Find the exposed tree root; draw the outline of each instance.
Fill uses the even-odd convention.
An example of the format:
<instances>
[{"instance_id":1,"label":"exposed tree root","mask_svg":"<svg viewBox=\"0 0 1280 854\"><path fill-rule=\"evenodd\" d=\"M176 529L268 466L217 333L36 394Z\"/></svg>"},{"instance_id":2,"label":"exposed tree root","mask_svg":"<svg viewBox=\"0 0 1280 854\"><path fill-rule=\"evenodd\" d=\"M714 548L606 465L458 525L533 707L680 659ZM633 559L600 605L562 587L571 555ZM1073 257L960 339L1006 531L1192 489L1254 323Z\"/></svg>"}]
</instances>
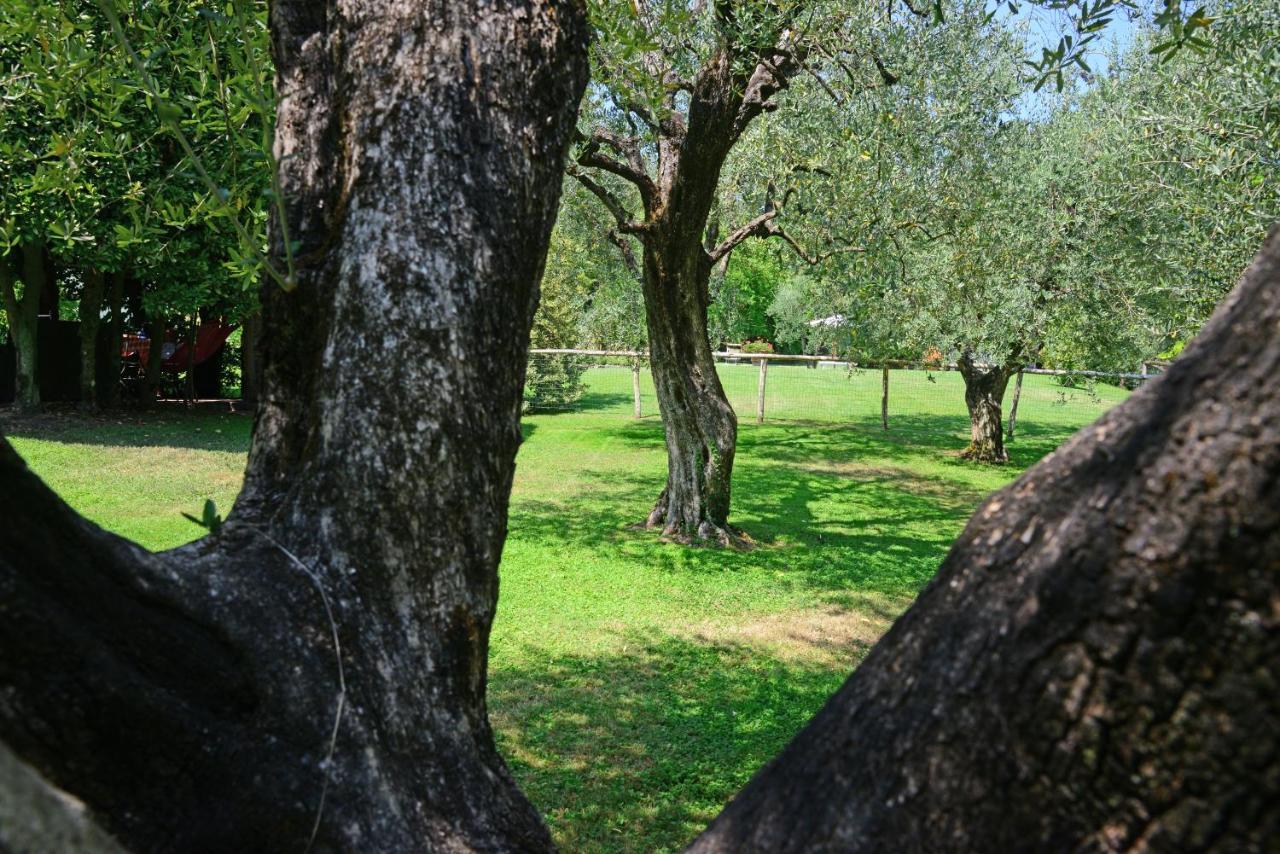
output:
<instances>
[{"instance_id":1,"label":"exposed tree root","mask_svg":"<svg viewBox=\"0 0 1280 854\"><path fill-rule=\"evenodd\" d=\"M1010 460L1007 451L1002 448L998 451L988 445L980 445L972 442L960 455L960 459L968 461L995 464L1004 464Z\"/></svg>"},{"instance_id":2,"label":"exposed tree root","mask_svg":"<svg viewBox=\"0 0 1280 854\"><path fill-rule=\"evenodd\" d=\"M750 535L737 527L703 518L693 522L683 522L678 519L669 519L665 490L643 524L633 527L648 530L661 529L660 538L665 541L694 546L706 546L732 549L736 551L750 551L757 545Z\"/></svg>"}]
</instances>

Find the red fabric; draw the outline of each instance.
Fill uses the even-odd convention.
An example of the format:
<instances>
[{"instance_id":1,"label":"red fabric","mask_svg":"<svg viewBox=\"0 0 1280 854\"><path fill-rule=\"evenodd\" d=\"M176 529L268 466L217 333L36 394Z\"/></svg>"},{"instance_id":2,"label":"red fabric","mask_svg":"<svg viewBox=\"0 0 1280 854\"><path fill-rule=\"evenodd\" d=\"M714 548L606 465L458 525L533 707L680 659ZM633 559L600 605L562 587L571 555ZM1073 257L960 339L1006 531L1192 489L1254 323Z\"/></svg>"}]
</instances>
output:
<instances>
[{"instance_id":1,"label":"red fabric","mask_svg":"<svg viewBox=\"0 0 1280 854\"><path fill-rule=\"evenodd\" d=\"M141 364L146 364L150 347L150 340L138 334L125 333L122 339L121 358L126 359L132 355L136 354Z\"/></svg>"},{"instance_id":2,"label":"red fabric","mask_svg":"<svg viewBox=\"0 0 1280 854\"><path fill-rule=\"evenodd\" d=\"M197 331L194 364L199 365L216 354L236 327L217 322L209 322L201 325ZM170 356L162 362L162 369L166 371L185 371L188 366L188 343L184 340L178 345Z\"/></svg>"}]
</instances>

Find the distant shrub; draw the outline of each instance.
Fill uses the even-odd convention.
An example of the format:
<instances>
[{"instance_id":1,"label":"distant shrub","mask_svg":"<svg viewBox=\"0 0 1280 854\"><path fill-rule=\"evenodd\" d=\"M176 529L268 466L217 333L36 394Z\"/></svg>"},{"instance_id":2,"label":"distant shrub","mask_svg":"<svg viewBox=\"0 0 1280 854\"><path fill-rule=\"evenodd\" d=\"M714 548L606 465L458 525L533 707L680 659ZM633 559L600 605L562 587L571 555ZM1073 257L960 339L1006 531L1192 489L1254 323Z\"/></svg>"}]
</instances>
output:
<instances>
[{"instance_id":1,"label":"distant shrub","mask_svg":"<svg viewBox=\"0 0 1280 854\"><path fill-rule=\"evenodd\" d=\"M523 411L568 409L581 398L585 388L582 376L587 368L581 358L570 355L532 354L528 365L523 395Z\"/></svg>"},{"instance_id":2,"label":"distant shrub","mask_svg":"<svg viewBox=\"0 0 1280 854\"><path fill-rule=\"evenodd\" d=\"M744 342L739 352L750 354L771 354L775 352L773 344L768 341L760 340Z\"/></svg>"}]
</instances>

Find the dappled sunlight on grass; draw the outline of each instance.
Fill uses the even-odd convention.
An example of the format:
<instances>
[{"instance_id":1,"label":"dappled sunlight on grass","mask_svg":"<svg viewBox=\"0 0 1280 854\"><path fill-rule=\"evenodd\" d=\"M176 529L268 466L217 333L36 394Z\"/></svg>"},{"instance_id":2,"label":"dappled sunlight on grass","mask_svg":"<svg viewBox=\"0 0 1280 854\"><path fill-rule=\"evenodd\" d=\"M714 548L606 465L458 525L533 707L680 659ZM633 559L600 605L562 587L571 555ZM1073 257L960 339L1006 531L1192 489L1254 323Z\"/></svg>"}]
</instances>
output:
<instances>
[{"instance_id":1,"label":"dappled sunlight on grass","mask_svg":"<svg viewBox=\"0 0 1280 854\"><path fill-rule=\"evenodd\" d=\"M633 635L620 640L614 650L604 655L565 655L505 668L491 681L491 703L500 746L529 796L544 809L560 846L569 851L676 851L696 834L753 772L779 749L845 677L854 660L838 664L779 659L748 644L669 638L652 641Z\"/></svg>"},{"instance_id":2,"label":"dappled sunlight on grass","mask_svg":"<svg viewBox=\"0 0 1280 854\"><path fill-rule=\"evenodd\" d=\"M813 416L807 421L741 425L732 520L759 544L744 552L675 545L635 527L648 513L666 478L661 420L631 418L630 372L607 374L620 388L590 387L578 411L527 417L517 466L490 658L490 707L500 747L562 847L571 851L659 851L680 849L740 786L805 723L933 575L951 543L984 495L1003 486L1120 396L1115 389L1064 406L1043 378L1028 379L1010 466L973 465L957 458L968 437L957 377L905 378L895 386L902 407L917 393L920 411L893 415L887 432L857 384L878 385L879 374L812 371L770 374L773 412ZM252 418L218 409L171 410L92 420L70 415L8 420L2 428L37 473L91 520L154 549L177 546L202 532L180 516L213 497L225 514L240 484ZM812 393L848 392L848 421L823 423L831 412L780 398L787 377Z\"/></svg>"}]
</instances>

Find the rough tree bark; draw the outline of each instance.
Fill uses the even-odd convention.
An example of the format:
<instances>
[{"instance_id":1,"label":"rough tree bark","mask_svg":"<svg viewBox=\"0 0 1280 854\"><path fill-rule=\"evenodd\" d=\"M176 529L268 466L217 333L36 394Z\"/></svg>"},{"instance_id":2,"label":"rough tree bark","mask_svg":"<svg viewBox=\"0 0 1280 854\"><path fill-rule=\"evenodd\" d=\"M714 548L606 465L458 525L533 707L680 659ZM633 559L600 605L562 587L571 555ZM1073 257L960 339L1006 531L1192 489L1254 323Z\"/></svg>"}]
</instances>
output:
<instances>
[{"instance_id":1,"label":"rough tree bark","mask_svg":"<svg viewBox=\"0 0 1280 854\"><path fill-rule=\"evenodd\" d=\"M1002 421L1002 404L1008 381L1018 370L1017 360L1011 360L999 365L987 365L976 362L971 352L963 352L956 363L965 383L965 400L971 421L971 442L961 455L963 459L991 463L1003 463L1008 461L1008 454L1005 448Z\"/></svg>"},{"instance_id":2,"label":"rough tree bark","mask_svg":"<svg viewBox=\"0 0 1280 854\"><path fill-rule=\"evenodd\" d=\"M81 372L79 409L89 411L98 409L98 398L96 378L97 370L97 344L101 318L102 303L105 290L105 277L101 270L84 271L78 310Z\"/></svg>"},{"instance_id":3,"label":"rough tree bark","mask_svg":"<svg viewBox=\"0 0 1280 854\"><path fill-rule=\"evenodd\" d=\"M495 751L485 705L486 659L514 465L526 348L572 120L586 77L586 21L581 2L397 2L373 4L279 0L270 10L279 103L276 146L297 270L293 290L264 286L263 386L242 496L216 535L155 556L82 520L0 445L0 736L52 782L82 798L125 846L143 851L258 851L546 850L550 837ZM272 256L283 266L284 230L274 223Z\"/></svg>"},{"instance_id":4,"label":"rough tree bark","mask_svg":"<svg viewBox=\"0 0 1280 854\"><path fill-rule=\"evenodd\" d=\"M16 356L15 379L15 404L19 409L28 410L38 408L40 401L37 340L39 308L49 272L43 243L39 241L23 243L17 254L19 258L10 257L0 264L0 295L3 299ZM22 296L17 295L16 282L19 278L23 284Z\"/></svg>"},{"instance_id":5,"label":"rough tree bark","mask_svg":"<svg viewBox=\"0 0 1280 854\"><path fill-rule=\"evenodd\" d=\"M693 852L934 851L1268 850L1280 836L1280 418L1280 233L1277 227L1241 284L1171 368L985 503L974 516L930 585L806 728L745 788L692 846Z\"/></svg>"},{"instance_id":6,"label":"rough tree bark","mask_svg":"<svg viewBox=\"0 0 1280 854\"><path fill-rule=\"evenodd\" d=\"M770 211L716 243L704 245L723 164L750 121L773 106L769 102L797 69L798 52L781 48L750 49L735 41L732 3L716 8L725 37L692 81L663 80L670 94L664 116L651 116L643 106L629 108L656 141L656 160L647 155L641 139L598 127L586 138L570 172L611 211L620 233L638 237L644 249L641 270L652 370L666 437L669 477L646 523L677 539L733 543L739 536L728 524L738 422L717 375L707 332L710 275L715 265L744 240L753 236L784 236ZM591 175L606 172L634 185L644 211L636 218L614 192ZM688 92L688 108L677 109L677 92ZM786 41L785 24L778 22L780 35L765 44ZM653 69L666 67L656 54L648 63Z\"/></svg>"}]
</instances>

